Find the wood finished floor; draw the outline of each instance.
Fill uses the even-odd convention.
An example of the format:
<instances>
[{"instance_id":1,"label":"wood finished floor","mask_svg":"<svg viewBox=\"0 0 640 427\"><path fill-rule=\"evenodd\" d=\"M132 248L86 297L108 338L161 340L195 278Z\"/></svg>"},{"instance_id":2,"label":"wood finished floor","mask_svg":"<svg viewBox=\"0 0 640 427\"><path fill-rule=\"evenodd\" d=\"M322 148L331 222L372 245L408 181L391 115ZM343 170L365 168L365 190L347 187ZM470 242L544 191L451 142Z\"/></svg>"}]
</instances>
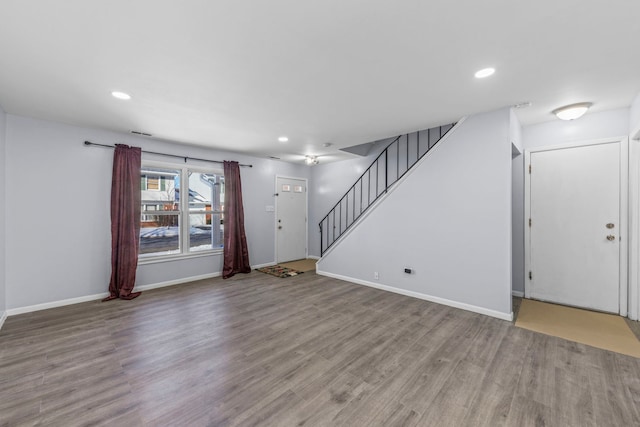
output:
<instances>
[{"instance_id":1,"label":"wood finished floor","mask_svg":"<svg viewBox=\"0 0 640 427\"><path fill-rule=\"evenodd\" d=\"M514 327L509 322L307 273L284 280L256 272L228 280L212 279L145 292L135 301L91 302L7 318L0 334L0 426L40 425L53 426L97 425L204 426L311 426L640 426L640 360Z\"/></svg>"}]
</instances>

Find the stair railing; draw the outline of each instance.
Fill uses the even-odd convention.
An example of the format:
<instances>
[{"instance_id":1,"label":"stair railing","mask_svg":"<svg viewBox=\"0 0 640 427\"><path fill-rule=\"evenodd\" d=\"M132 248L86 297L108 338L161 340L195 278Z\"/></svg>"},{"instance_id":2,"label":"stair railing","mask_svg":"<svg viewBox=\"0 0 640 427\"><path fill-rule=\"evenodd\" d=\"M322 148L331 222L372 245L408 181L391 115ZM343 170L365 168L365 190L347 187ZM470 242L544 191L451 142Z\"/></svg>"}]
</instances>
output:
<instances>
[{"instance_id":1,"label":"stair railing","mask_svg":"<svg viewBox=\"0 0 640 427\"><path fill-rule=\"evenodd\" d=\"M398 136L384 149L327 214L319 223L320 232L321 254L322 256L357 220L364 213L402 177L454 127L455 123Z\"/></svg>"}]
</instances>

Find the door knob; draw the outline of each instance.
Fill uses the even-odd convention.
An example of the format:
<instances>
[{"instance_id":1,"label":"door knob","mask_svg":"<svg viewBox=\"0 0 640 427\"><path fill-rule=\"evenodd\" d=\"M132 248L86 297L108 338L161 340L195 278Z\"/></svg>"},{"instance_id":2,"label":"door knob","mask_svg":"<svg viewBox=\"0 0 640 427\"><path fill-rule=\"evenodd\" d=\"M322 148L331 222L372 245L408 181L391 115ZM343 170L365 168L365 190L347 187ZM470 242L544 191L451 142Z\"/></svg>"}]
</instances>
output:
<instances>
[{"instance_id":1,"label":"door knob","mask_svg":"<svg viewBox=\"0 0 640 427\"><path fill-rule=\"evenodd\" d=\"M282 229L282 226L278 226L278 229Z\"/></svg>"},{"instance_id":2,"label":"door knob","mask_svg":"<svg viewBox=\"0 0 640 427\"><path fill-rule=\"evenodd\" d=\"M613 241L617 238L613 235L609 235L606 238L608 239L606 240Z\"/></svg>"},{"instance_id":3,"label":"door knob","mask_svg":"<svg viewBox=\"0 0 640 427\"><path fill-rule=\"evenodd\" d=\"M606 228L608 229L612 229L616 226L612 223L608 223L607 225L606 223Z\"/></svg>"}]
</instances>

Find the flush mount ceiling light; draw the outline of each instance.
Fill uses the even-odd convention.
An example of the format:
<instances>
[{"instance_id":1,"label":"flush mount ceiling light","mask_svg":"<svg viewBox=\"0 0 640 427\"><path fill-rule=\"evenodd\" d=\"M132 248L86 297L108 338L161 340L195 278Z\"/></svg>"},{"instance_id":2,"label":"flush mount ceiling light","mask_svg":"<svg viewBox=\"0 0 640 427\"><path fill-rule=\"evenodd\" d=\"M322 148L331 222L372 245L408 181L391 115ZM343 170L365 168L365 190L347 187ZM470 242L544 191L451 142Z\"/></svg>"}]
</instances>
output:
<instances>
[{"instance_id":1,"label":"flush mount ceiling light","mask_svg":"<svg viewBox=\"0 0 640 427\"><path fill-rule=\"evenodd\" d=\"M578 118L585 114L586 112L593 104L589 102L582 102L561 107L554 110L551 112L554 114L561 120L573 120Z\"/></svg>"},{"instance_id":2,"label":"flush mount ceiling light","mask_svg":"<svg viewBox=\"0 0 640 427\"><path fill-rule=\"evenodd\" d=\"M319 164L319 160L318 160L317 156L307 155L305 157L305 163L308 165L315 165Z\"/></svg>"},{"instance_id":3,"label":"flush mount ceiling light","mask_svg":"<svg viewBox=\"0 0 640 427\"><path fill-rule=\"evenodd\" d=\"M496 70L494 68L488 67L490 68L485 68L477 71L474 75L475 77L479 79L488 77L494 74Z\"/></svg>"},{"instance_id":4,"label":"flush mount ceiling light","mask_svg":"<svg viewBox=\"0 0 640 427\"><path fill-rule=\"evenodd\" d=\"M284 143L284 142L288 142L288 140L289 140L287 136L280 136L279 138L278 136L278 141Z\"/></svg>"},{"instance_id":5,"label":"flush mount ceiling light","mask_svg":"<svg viewBox=\"0 0 640 427\"><path fill-rule=\"evenodd\" d=\"M132 98L131 97L129 94L122 92L118 91L114 91L110 94L114 97L118 99L124 100L128 100Z\"/></svg>"}]
</instances>

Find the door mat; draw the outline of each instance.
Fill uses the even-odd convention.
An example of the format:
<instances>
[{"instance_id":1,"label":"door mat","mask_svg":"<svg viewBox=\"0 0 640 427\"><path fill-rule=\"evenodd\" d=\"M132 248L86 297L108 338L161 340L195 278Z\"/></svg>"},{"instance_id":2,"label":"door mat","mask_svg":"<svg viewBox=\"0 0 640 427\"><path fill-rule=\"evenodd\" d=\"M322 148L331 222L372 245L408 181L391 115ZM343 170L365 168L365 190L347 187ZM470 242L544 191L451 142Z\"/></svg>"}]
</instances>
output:
<instances>
[{"instance_id":1,"label":"door mat","mask_svg":"<svg viewBox=\"0 0 640 427\"><path fill-rule=\"evenodd\" d=\"M316 269L316 264L317 260L313 259L302 259L300 260L292 261L278 264L282 267L285 267L297 270L302 272L315 271Z\"/></svg>"},{"instance_id":2,"label":"door mat","mask_svg":"<svg viewBox=\"0 0 640 427\"><path fill-rule=\"evenodd\" d=\"M289 268L278 265L266 267L255 269L258 271L278 277L283 278L295 276L304 273L304 272Z\"/></svg>"},{"instance_id":3,"label":"door mat","mask_svg":"<svg viewBox=\"0 0 640 427\"><path fill-rule=\"evenodd\" d=\"M623 318L619 316L536 301L523 298L515 326L549 335L592 346L598 348L640 358L640 342L628 326Z\"/></svg>"}]
</instances>

